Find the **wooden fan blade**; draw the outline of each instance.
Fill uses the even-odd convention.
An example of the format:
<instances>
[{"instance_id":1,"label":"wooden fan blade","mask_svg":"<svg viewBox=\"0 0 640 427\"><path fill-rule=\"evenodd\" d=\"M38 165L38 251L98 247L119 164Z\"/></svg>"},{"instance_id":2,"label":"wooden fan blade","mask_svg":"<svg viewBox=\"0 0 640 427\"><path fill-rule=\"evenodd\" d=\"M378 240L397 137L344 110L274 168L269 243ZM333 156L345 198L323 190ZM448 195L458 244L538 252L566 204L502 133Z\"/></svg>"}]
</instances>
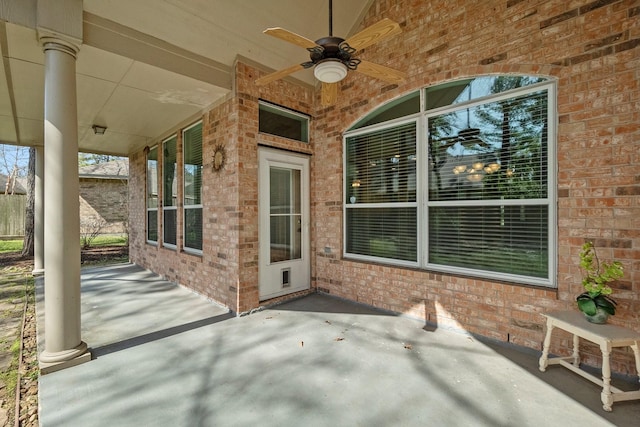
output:
<instances>
[{"instance_id":1,"label":"wooden fan blade","mask_svg":"<svg viewBox=\"0 0 640 427\"><path fill-rule=\"evenodd\" d=\"M368 61L362 60L358 66L357 65L356 71L360 72L369 76L373 77L392 83L401 83L405 79L406 75L405 73L388 67L373 63Z\"/></svg>"},{"instance_id":2,"label":"wooden fan blade","mask_svg":"<svg viewBox=\"0 0 640 427\"><path fill-rule=\"evenodd\" d=\"M354 49L359 50L364 48L384 39L398 34L402 31L399 24L389 19L386 18L370 26L345 40L346 41L342 43L346 43Z\"/></svg>"},{"instance_id":3,"label":"wooden fan blade","mask_svg":"<svg viewBox=\"0 0 640 427\"><path fill-rule=\"evenodd\" d=\"M256 86L262 86L287 76L291 74L304 69L303 65L297 64L290 67L271 73L260 78L255 81Z\"/></svg>"},{"instance_id":4,"label":"wooden fan blade","mask_svg":"<svg viewBox=\"0 0 640 427\"><path fill-rule=\"evenodd\" d=\"M316 43L304 37L285 29L279 27L275 27L266 29L263 33L280 39L304 48L313 48L317 46Z\"/></svg>"},{"instance_id":5,"label":"wooden fan blade","mask_svg":"<svg viewBox=\"0 0 640 427\"><path fill-rule=\"evenodd\" d=\"M337 99L338 87L338 83L327 83L323 82L321 89L321 103L323 106L327 106L331 105L335 103Z\"/></svg>"}]
</instances>

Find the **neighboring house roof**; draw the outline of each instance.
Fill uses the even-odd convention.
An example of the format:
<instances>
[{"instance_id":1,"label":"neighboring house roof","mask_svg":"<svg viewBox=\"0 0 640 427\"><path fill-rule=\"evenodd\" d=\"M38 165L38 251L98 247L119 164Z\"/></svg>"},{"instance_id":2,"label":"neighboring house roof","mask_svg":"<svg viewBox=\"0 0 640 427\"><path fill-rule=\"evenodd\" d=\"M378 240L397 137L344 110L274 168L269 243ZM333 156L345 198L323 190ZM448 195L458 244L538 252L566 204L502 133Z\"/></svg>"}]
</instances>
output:
<instances>
[{"instance_id":1,"label":"neighboring house roof","mask_svg":"<svg viewBox=\"0 0 640 427\"><path fill-rule=\"evenodd\" d=\"M24 180L21 178L16 178L15 183L13 190L10 188L8 194L26 194L26 177ZM5 194L6 187L9 177L3 174L0 174L0 194L3 195Z\"/></svg>"},{"instance_id":2,"label":"neighboring house roof","mask_svg":"<svg viewBox=\"0 0 640 427\"><path fill-rule=\"evenodd\" d=\"M115 179L128 179L129 167L128 159L116 160L108 162L85 166L79 168L79 177L82 178Z\"/></svg>"}]
</instances>

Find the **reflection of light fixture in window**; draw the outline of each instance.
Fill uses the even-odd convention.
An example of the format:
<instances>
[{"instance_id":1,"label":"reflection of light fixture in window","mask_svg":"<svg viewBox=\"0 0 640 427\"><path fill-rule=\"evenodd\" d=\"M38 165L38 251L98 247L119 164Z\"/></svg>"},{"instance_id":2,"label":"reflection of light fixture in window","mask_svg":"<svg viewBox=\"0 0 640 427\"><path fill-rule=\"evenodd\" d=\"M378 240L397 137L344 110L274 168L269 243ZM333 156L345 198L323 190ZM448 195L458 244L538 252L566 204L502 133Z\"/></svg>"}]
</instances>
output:
<instances>
[{"instance_id":1,"label":"reflection of light fixture in window","mask_svg":"<svg viewBox=\"0 0 640 427\"><path fill-rule=\"evenodd\" d=\"M357 179L353 181L351 185L354 188L360 187L361 183L361 181Z\"/></svg>"},{"instance_id":2,"label":"reflection of light fixture in window","mask_svg":"<svg viewBox=\"0 0 640 427\"><path fill-rule=\"evenodd\" d=\"M513 169L507 169L506 173L507 177L509 177L513 176L514 173Z\"/></svg>"},{"instance_id":3,"label":"reflection of light fixture in window","mask_svg":"<svg viewBox=\"0 0 640 427\"><path fill-rule=\"evenodd\" d=\"M484 165L484 163L480 162L474 162L472 165L473 170L476 171L481 171L483 169Z\"/></svg>"},{"instance_id":4,"label":"reflection of light fixture in window","mask_svg":"<svg viewBox=\"0 0 640 427\"><path fill-rule=\"evenodd\" d=\"M484 167L484 171L489 174L491 174L496 172L500 169L500 165L497 163L492 163Z\"/></svg>"},{"instance_id":5,"label":"reflection of light fixture in window","mask_svg":"<svg viewBox=\"0 0 640 427\"><path fill-rule=\"evenodd\" d=\"M464 165L458 165L453 168L453 173L457 175L462 173L466 171L466 166Z\"/></svg>"},{"instance_id":6,"label":"reflection of light fixture in window","mask_svg":"<svg viewBox=\"0 0 640 427\"><path fill-rule=\"evenodd\" d=\"M92 128L94 132L94 134L99 135L104 135L106 131L107 127L93 124L95 125L92 125Z\"/></svg>"},{"instance_id":7,"label":"reflection of light fixture in window","mask_svg":"<svg viewBox=\"0 0 640 427\"><path fill-rule=\"evenodd\" d=\"M472 182L477 182L481 181L483 177L482 174L478 173L472 173L467 176L467 179Z\"/></svg>"},{"instance_id":8,"label":"reflection of light fixture in window","mask_svg":"<svg viewBox=\"0 0 640 427\"><path fill-rule=\"evenodd\" d=\"M337 60L329 59L331 60L326 60L317 64L314 70L314 76L322 82L327 83L335 83L345 78L347 74L347 67L341 62Z\"/></svg>"}]
</instances>

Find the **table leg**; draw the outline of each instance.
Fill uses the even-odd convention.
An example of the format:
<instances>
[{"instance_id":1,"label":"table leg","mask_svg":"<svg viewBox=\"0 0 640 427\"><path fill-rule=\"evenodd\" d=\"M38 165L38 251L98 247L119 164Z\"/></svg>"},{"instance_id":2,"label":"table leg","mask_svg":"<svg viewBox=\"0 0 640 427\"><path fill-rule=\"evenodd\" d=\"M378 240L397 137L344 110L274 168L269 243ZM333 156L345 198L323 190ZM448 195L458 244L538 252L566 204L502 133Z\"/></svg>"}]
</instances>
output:
<instances>
[{"instance_id":1,"label":"table leg","mask_svg":"<svg viewBox=\"0 0 640 427\"><path fill-rule=\"evenodd\" d=\"M545 372L548 365L548 357L552 331L553 329L553 324L551 319L547 319L547 330L543 345L543 351L541 356L539 360L539 367L540 371Z\"/></svg>"},{"instance_id":2,"label":"table leg","mask_svg":"<svg viewBox=\"0 0 640 427\"><path fill-rule=\"evenodd\" d=\"M613 396L611 392L611 386L610 355L611 349L606 346L601 345L602 355L602 369L603 389L601 395L601 400L603 404L603 409L608 412L612 411L613 400Z\"/></svg>"},{"instance_id":3,"label":"table leg","mask_svg":"<svg viewBox=\"0 0 640 427\"><path fill-rule=\"evenodd\" d=\"M633 345L631 345L631 347L634 353L636 366L636 371L640 381L640 351L639 346L640 348L640 343L639 341L635 341Z\"/></svg>"},{"instance_id":4,"label":"table leg","mask_svg":"<svg viewBox=\"0 0 640 427\"><path fill-rule=\"evenodd\" d=\"M573 351L572 355L573 359L573 365L577 367L578 367L580 362L579 351L579 336L575 334L573 336Z\"/></svg>"}]
</instances>

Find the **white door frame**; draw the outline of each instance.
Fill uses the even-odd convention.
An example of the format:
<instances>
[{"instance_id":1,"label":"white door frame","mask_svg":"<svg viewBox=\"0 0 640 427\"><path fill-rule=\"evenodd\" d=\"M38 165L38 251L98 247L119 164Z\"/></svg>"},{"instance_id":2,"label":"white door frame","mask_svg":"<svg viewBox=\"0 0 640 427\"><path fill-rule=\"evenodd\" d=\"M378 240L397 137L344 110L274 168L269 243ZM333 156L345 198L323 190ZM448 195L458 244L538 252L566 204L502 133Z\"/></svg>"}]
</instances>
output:
<instances>
[{"instance_id":1,"label":"white door frame","mask_svg":"<svg viewBox=\"0 0 640 427\"><path fill-rule=\"evenodd\" d=\"M259 293L261 301L295 292L309 289L311 280L310 243L310 189L309 156L291 152L264 147L259 147L258 213L259 217ZM272 261L271 228L271 186L270 181L272 168L281 168L286 170L299 171L300 199L300 207L299 219L291 222L292 226L298 224L293 233L300 232L300 254L294 259L289 259L281 261Z\"/></svg>"}]
</instances>

